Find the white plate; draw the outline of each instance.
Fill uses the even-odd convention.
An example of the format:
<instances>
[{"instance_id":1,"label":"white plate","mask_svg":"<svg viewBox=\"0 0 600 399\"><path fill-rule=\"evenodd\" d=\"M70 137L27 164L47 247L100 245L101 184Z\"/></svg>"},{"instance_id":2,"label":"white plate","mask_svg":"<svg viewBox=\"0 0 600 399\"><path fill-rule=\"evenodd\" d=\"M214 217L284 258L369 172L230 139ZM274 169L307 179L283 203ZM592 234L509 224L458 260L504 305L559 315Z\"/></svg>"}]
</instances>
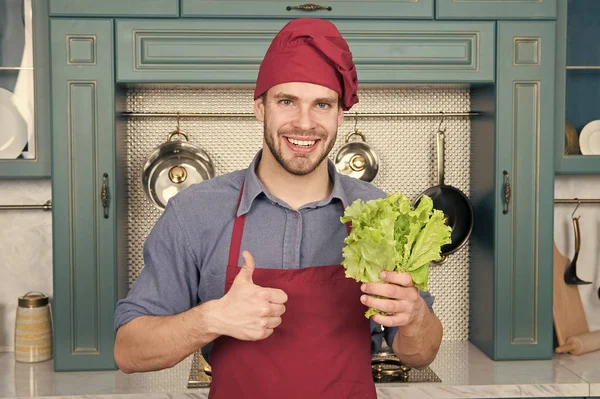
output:
<instances>
[{"instance_id":1,"label":"white plate","mask_svg":"<svg viewBox=\"0 0 600 399\"><path fill-rule=\"evenodd\" d=\"M593 155L600 154L600 120L594 120L585 125L580 134L579 139L581 153L585 155Z\"/></svg>"},{"instance_id":2,"label":"white plate","mask_svg":"<svg viewBox=\"0 0 600 399\"><path fill-rule=\"evenodd\" d=\"M14 93L0 87L0 159L15 159L21 154L24 147L27 143L27 124L21 115L13 101Z\"/></svg>"}]
</instances>

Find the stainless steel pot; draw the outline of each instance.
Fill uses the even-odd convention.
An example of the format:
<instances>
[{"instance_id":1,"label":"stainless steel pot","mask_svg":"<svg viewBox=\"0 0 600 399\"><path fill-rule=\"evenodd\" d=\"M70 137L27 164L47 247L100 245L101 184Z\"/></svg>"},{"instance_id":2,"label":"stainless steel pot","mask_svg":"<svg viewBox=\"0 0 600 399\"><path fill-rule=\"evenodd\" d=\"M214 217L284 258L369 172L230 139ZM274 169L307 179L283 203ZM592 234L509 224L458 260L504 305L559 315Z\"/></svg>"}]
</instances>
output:
<instances>
[{"instance_id":1,"label":"stainless steel pot","mask_svg":"<svg viewBox=\"0 0 600 399\"><path fill-rule=\"evenodd\" d=\"M215 173L212 161L208 154L201 148L189 142L189 135L178 129L169 134L167 141L154 149L147 158L142 170L141 180L145 194L157 208L164 209L169 199L176 194L192 185L214 177ZM183 136L186 141L172 140L175 135Z\"/></svg>"},{"instance_id":2,"label":"stainless steel pot","mask_svg":"<svg viewBox=\"0 0 600 399\"><path fill-rule=\"evenodd\" d=\"M366 142L365 135L356 129L345 137L345 143L339 150L335 158L335 163L337 171L343 174L369 182L375 178L378 172L380 160L378 155ZM362 141L350 141L350 138L355 135L361 137Z\"/></svg>"}]
</instances>

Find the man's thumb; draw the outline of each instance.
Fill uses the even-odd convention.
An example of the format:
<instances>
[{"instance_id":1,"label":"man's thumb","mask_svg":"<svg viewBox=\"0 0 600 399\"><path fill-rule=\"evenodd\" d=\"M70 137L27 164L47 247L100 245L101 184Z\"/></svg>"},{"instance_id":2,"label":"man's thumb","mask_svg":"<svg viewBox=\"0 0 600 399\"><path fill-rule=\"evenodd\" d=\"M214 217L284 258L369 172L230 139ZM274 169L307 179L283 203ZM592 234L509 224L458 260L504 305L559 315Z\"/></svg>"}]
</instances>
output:
<instances>
[{"instance_id":1,"label":"man's thumb","mask_svg":"<svg viewBox=\"0 0 600 399\"><path fill-rule=\"evenodd\" d=\"M253 282L252 278L253 272L255 268L255 262L253 257L250 252L246 250L242 252L242 256L244 260L244 263L241 268L235 280L241 280L245 282Z\"/></svg>"}]
</instances>

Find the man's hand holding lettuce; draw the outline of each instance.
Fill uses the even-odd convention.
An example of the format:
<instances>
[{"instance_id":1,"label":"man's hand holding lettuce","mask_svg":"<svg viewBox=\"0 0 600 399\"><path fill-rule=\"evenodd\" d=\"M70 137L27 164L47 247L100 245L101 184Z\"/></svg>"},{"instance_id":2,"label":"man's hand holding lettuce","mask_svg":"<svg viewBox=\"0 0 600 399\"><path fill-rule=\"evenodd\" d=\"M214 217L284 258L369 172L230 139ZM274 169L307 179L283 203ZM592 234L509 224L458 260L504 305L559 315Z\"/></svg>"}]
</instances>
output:
<instances>
[{"instance_id":1,"label":"man's hand holding lettuce","mask_svg":"<svg viewBox=\"0 0 600 399\"><path fill-rule=\"evenodd\" d=\"M440 250L443 245L451 243L450 234L451 228L444 223L444 215L441 211L434 209L432 200L424 195L414 210L406 195L395 193L380 199L365 202L357 200L345 209L344 216L340 218L343 223L352 222L352 231L345 240L342 265L346 268L346 276L360 282L381 282L379 277L382 271L409 272L415 287L424 291L428 291L429 262L441 259ZM380 311L370 308L364 316L369 317Z\"/></svg>"}]
</instances>

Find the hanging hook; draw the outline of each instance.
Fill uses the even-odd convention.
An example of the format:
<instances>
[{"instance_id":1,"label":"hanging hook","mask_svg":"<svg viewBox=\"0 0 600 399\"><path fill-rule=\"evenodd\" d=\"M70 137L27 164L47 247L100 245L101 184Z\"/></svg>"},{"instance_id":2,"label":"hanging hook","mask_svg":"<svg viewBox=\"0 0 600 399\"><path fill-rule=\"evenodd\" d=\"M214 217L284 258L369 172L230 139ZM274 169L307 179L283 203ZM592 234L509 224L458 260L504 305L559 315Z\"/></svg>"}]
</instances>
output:
<instances>
[{"instance_id":1,"label":"hanging hook","mask_svg":"<svg viewBox=\"0 0 600 399\"><path fill-rule=\"evenodd\" d=\"M358 131L357 127L358 117L358 112L356 112L355 115L355 122L354 131L356 132Z\"/></svg>"},{"instance_id":2,"label":"hanging hook","mask_svg":"<svg viewBox=\"0 0 600 399\"><path fill-rule=\"evenodd\" d=\"M176 125L177 131L180 131L180 114L181 113L177 112L177 122L176 120L177 126Z\"/></svg>"},{"instance_id":3,"label":"hanging hook","mask_svg":"<svg viewBox=\"0 0 600 399\"><path fill-rule=\"evenodd\" d=\"M581 202L578 198L574 198L576 201L577 199L577 205L572 213L572 216L570 216L574 219L575 218L574 215L581 203Z\"/></svg>"},{"instance_id":4,"label":"hanging hook","mask_svg":"<svg viewBox=\"0 0 600 399\"><path fill-rule=\"evenodd\" d=\"M442 129L442 125L445 121L445 114L442 110L441 112L441 120L439 125L438 130L443 133L444 133L446 128L444 125L444 129Z\"/></svg>"}]
</instances>

